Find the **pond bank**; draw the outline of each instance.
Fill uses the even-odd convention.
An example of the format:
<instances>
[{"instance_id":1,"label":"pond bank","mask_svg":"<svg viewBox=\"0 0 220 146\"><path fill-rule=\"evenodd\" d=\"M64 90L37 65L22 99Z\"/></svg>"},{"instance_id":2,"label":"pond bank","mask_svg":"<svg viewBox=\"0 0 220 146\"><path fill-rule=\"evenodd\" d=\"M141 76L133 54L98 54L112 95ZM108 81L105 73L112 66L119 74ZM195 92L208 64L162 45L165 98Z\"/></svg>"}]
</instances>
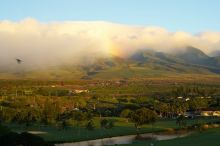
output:
<instances>
[{"instance_id":1,"label":"pond bank","mask_svg":"<svg viewBox=\"0 0 220 146\"><path fill-rule=\"evenodd\" d=\"M95 146L112 145L125 144L129 144L133 143L136 139L137 135L128 135L126 136L119 136L115 137L107 138L92 140L77 142L66 143L60 144L55 144L55 146ZM156 140L165 140L174 139L180 137L184 137L192 133L193 132L185 132L187 133L173 134L156 133L152 133L140 134L139 136L144 139L152 139L152 138Z\"/></svg>"}]
</instances>

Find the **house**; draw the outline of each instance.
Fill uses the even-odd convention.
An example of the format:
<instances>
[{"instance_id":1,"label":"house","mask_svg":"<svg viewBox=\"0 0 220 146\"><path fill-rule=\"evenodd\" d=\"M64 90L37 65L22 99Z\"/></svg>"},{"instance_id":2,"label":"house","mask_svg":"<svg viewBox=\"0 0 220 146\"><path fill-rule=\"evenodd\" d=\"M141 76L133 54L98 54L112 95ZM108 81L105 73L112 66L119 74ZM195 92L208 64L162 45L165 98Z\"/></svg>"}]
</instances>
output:
<instances>
[{"instance_id":1,"label":"house","mask_svg":"<svg viewBox=\"0 0 220 146\"><path fill-rule=\"evenodd\" d=\"M80 94L78 93L88 93L89 91L90 90L85 90L76 89L75 88L74 93Z\"/></svg>"},{"instance_id":2,"label":"house","mask_svg":"<svg viewBox=\"0 0 220 146\"><path fill-rule=\"evenodd\" d=\"M32 95L33 93L33 91L31 90L25 90L24 93L24 95Z\"/></svg>"},{"instance_id":3,"label":"house","mask_svg":"<svg viewBox=\"0 0 220 146\"><path fill-rule=\"evenodd\" d=\"M203 110L205 111L201 111L200 115L203 116L213 116L220 117L220 110Z\"/></svg>"},{"instance_id":4,"label":"house","mask_svg":"<svg viewBox=\"0 0 220 146\"><path fill-rule=\"evenodd\" d=\"M82 89L75 89L73 90L69 90L69 95L71 95L83 93L88 93L89 91L90 90Z\"/></svg>"},{"instance_id":5,"label":"house","mask_svg":"<svg viewBox=\"0 0 220 146\"><path fill-rule=\"evenodd\" d=\"M213 113L213 117L214 116L220 117L220 111L214 111Z\"/></svg>"},{"instance_id":6,"label":"house","mask_svg":"<svg viewBox=\"0 0 220 146\"><path fill-rule=\"evenodd\" d=\"M74 108L73 111L79 111L79 109L78 108Z\"/></svg>"},{"instance_id":7,"label":"house","mask_svg":"<svg viewBox=\"0 0 220 146\"><path fill-rule=\"evenodd\" d=\"M212 117L210 116L215 117L220 117L220 110L213 110L209 109L209 110L195 111L188 111L184 113L184 116L189 118L193 118L199 116L210 117L208 116Z\"/></svg>"},{"instance_id":8,"label":"house","mask_svg":"<svg viewBox=\"0 0 220 146\"><path fill-rule=\"evenodd\" d=\"M191 98L186 98L185 101L189 101L190 99Z\"/></svg>"}]
</instances>

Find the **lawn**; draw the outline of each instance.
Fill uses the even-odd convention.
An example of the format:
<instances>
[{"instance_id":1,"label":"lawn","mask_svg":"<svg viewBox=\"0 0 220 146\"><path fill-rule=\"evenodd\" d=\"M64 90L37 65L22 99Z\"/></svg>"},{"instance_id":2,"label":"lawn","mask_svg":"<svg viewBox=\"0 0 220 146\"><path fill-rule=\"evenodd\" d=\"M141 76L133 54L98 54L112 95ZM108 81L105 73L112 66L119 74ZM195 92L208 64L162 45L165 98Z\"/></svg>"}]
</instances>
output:
<instances>
[{"instance_id":1,"label":"lawn","mask_svg":"<svg viewBox=\"0 0 220 146\"><path fill-rule=\"evenodd\" d=\"M199 132L188 136L183 138L179 138L171 140L157 141L137 141L132 144L124 145L120 145L123 146L151 146L151 144L152 142L154 146L219 146L220 144L220 128L212 128L214 129L209 129L200 133Z\"/></svg>"},{"instance_id":2,"label":"lawn","mask_svg":"<svg viewBox=\"0 0 220 146\"><path fill-rule=\"evenodd\" d=\"M136 134L136 131L134 127L133 123L126 123L124 118L109 118L116 121L115 123L115 127L111 129L101 129L99 123L99 118L94 119L96 127L94 131L89 131L84 128L80 128L73 126L68 127L65 129L60 128L62 127L56 126L48 126L36 124L31 125L30 127L26 127L23 125L14 123L12 124L4 124L7 126L13 131L17 132L30 131L39 131L46 132L43 134L37 134L42 137L47 141L56 142L62 142L79 141L91 139L96 139L104 137L111 137L115 136L124 135ZM153 126L149 125L144 125L142 129L139 131L142 133L146 133L154 131L160 131L170 129L174 129L178 128L178 124L177 126L175 120L158 120ZM215 121L220 119L207 118L199 120L205 123ZM196 124L196 120L188 120L188 125Z\"/></svg>"}]
</instances>

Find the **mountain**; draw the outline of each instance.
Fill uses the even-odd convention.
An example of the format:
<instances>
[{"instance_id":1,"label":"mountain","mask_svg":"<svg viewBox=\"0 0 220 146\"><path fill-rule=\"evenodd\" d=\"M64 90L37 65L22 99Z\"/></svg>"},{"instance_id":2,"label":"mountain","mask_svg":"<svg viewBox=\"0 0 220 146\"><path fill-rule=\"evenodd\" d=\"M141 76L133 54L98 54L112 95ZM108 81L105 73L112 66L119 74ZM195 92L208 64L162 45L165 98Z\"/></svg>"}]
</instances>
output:
<instances>
[{"instance_id":1,"label":"mountain","mask_svg":"<svg viewBox=\"0 0 220 146\"><path fill-rule=\"evenodd\" d=\"M126 58L122 58L114 56L111 56L107 58L100 58L96 59L93 63L75 66L70 66L64 65L46 69L19 72L0 72L0 78L33 78L56 79L91 79L95 78L98 79L127 78L135 78L156 77L154 76L160 77L173 76L178 76L182 74L195 74L216 75L220 75L220 57L210 57L200 50L196 48L192 47L187 47L179 51L174 53L170 53L158 52L151 50L147 49L138 51L132 55Z\"/></svg>"},{"instance_id":2,"label":"mountain","mask_svg":"<svg viewBox=\"0 0 220 146\"><path fill-rule=\"evenodd\" d=\"M211 51L210 56L215 57L220 57L220 50L216 50L212 52Z\"/></svg>"},{"instance_id":3,"label":"mountain","mask_svg":"<svg viewBox=\"0 0 220 146\"><path fill-rule=\"evenodd\" d=\"M142 50L135 53L127 58L120 58L112 56L111 58L99 60L99 61L95 63L95 67L89 65L90 71L92 67L93 73L89 72L87 76L94 77L98 77L96 78L103 77L101 78L110 77L140 77L163 76L169 75L188 74L220 74L220 68L219 59L212 57L210 57L198 49L192 47L188 47L182 50L185 51L177 52L172 54L170 53L156 52L152 50ZM103 68L98 70L94 68ZM111 64L111 66L108 65Z\"/></svg>"},{"instance_id":4,"label":"mountain","mask_svg":"<svg viewBox=\"0 0 220 146\"><path fill-rule=\"evenodd\" d=\"M220 67L218 66L218 62L215 58L211 57L210 57L200 50L196 48L192 47L188 47L184 49L182 49L184 50L177 53L173 55L177 56L176 57L181 59L185 61L186 63L199 65L215 67Z\"/></svg>"}]
</instances>

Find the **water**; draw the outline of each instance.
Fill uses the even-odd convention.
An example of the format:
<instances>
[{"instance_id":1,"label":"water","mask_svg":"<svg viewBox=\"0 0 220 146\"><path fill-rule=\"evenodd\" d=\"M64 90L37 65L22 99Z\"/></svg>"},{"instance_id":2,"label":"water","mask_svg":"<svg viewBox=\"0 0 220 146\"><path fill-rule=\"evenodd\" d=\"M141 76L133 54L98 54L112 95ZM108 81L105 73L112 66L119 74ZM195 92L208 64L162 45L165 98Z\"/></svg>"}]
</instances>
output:
<instances>
[{"instance_id":1,"label":"water","mask_svg":"<svg viewBox=\"0 0 220 146\"><path fill-rule=\"evenodd\" d=\"M55 144L55 146L95 146L112 145L125 144L129 144L133 143L136 138L137 135L129 135L127 136L120 136L108 138L99 139L86 141L77 142L67 143L59 144ZM174 139L180 137L184 137L190 134L191 133L177 134L156 134L148 133L146 134L141 134L139 135L143 138L152 138L152 137L156 140L165 140Z\"/></svg>"}]
</instances>

